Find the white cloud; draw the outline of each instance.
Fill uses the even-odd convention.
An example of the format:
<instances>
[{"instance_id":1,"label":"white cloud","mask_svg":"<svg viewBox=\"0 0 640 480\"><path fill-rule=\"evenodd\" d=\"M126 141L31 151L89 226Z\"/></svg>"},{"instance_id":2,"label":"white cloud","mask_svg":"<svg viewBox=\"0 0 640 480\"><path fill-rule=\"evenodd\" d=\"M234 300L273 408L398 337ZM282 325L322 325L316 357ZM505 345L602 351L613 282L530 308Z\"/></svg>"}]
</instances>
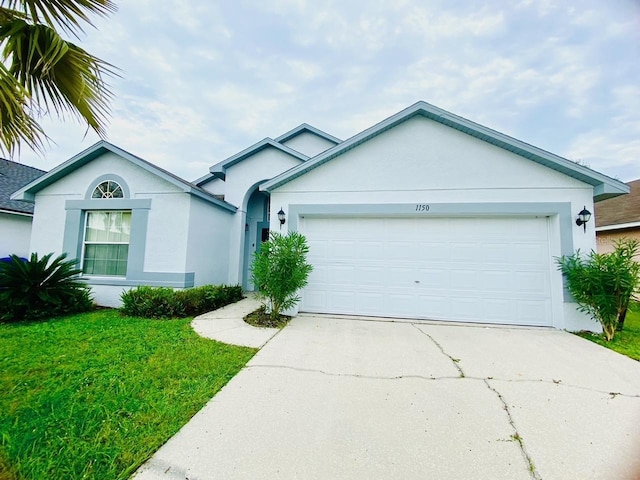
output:
<instances>
[{"instance_id":1,"label":"white cloud","mask_svg":"<svg viewBox=\"0 0 640 480\"><path fill-rule=\"evenodd\" d=\"M640 92L633 81L640 77L640 66L636 60L640 37L635 26L640 16L640 8L632 2L611 5L595 0L581 2L523 1L516 5L494 0L483 3L409 0L394 1L318 0L246 0L238 2L197 2L193 0L140 0L122 3L116 16L96 22L98 30L88 30L80 45L124 70L124 78L112 80L115 97L109 140L184 177L193 179L205 173L207 162L214 163L267 136L276 136L305 121L345 139L420 99L570 158L581 158L594 166L627 178L639 177ZM90 145L98 137L77 125L46 121L44 126L56 143L43 160L23 150L22 161L49 169Z\"/></svg>"}]
</instances>

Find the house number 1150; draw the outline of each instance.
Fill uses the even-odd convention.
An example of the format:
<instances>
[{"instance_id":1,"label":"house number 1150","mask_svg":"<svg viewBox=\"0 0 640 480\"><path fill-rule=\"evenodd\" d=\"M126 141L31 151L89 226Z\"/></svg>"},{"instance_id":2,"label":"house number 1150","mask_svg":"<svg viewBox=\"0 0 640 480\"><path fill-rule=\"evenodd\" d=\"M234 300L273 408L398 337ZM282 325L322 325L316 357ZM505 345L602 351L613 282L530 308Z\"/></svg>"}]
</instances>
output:
<instances>
[{"instance_id":1,"label":"house number 1150","mask_svg":"<svg viewBox=\"0 0 640 480\"><path fill-rule=\"evenodd\" d=\"M419 212L428 212L430 208L428 204L416 204L416 211Z\"/></svg>"}]
</instances>

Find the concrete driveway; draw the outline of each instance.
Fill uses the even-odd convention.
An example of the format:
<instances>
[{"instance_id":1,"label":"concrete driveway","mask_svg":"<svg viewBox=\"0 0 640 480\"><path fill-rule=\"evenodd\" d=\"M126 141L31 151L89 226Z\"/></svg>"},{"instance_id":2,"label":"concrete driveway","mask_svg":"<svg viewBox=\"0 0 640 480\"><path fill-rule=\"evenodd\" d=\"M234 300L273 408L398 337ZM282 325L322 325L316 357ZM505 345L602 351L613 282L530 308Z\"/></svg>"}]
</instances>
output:
<instances>
[{"instance_id":1,"label":"concrete driveway","mask_svg":"<svg viewBox=\"0 0 640 480\"><path fill-rule=\"evenodd\" d=\"M572 335L556 330L381 321L302 315L272 339L233 380L138 472L135 479L513 479L640 479L640 363Z\"/></svg>"}]
</instances>

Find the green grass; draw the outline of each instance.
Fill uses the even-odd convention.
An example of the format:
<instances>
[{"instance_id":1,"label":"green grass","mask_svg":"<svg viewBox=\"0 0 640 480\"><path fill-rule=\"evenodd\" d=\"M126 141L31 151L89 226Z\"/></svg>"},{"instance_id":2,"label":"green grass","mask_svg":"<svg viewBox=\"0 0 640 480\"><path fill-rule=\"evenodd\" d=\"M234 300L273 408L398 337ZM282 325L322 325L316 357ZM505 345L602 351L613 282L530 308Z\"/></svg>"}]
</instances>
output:
<instances>
[{"instance_id":1,"label":"green grass","mask_svg":"<svg viewBox=\"0 0 640 480\"><path fill-rule=\"evenodd\" d=\"M640 303L635 303L630 308L627 314L623 331L616 333L613 341L607 342L602 335L585 332L579 332L578 335L636 360L640 361Z\"/></svg>"},{"instance_id":2,"label":"green grass","mask_svg":"<svg viewBox=\"0 0 640 480\"><path fill-rule=\"evenodd\" d=\"M122 316L115 310L102 310L38 323L0 324L0 479L126 479L201 408L219 390L238 372L255 353L255 349L231 346L201 338L189 328L190 319L170 320L149 320Z\"/></svg>"}]
</instances>

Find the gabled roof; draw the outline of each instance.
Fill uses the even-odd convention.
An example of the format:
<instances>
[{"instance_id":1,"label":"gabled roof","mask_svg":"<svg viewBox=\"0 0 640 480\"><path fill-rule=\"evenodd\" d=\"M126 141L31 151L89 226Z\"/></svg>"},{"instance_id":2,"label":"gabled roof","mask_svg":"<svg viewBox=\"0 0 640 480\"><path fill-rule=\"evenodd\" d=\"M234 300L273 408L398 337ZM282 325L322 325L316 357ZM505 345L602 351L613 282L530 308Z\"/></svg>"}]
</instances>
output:
<instances>
[{"instance_id":1,"label":"gabled roof","mask_svg":"<svg viewBox=\"0 0 640 480\"><path fill-rule=\"evenodd\" d=\"M309 132L330 142L335 144L339 144L343 141L306 123L304 123L276 138L275 141L280 143L284 143L305 132Z\"/></svg>"},{"instance_id":2,"label":"gabled roof","mask_svg":"<svg viewBox=\"0 0 640 480\"><path fill-rule=\"evenodd\" d=\"M12 213L29 215L33 214L34 207L32 203L11 199L11 195L22 187L45 174L46 172L42 170L5 159L0 159L0 211L4 211Z\"/></svg>"},{"instance_id":3,"label":"gabled roof","mask_svg":"<svg viewBox=\"0 0 640 480\"><path fill-rule=\"evenodd\" d=\"M595 204L595 214L596 228L602 227L602 230L609 230L627 228L640 227L640 179L626 183L630 189L630 194L605 200Z\"/></svg>"},{"instance_id":4,"label":"gabled roof","mask_svg":"<svg viewBox=\"0 0 640 480\"><path fill-rule=\"evenodd\" d=\"M386 131L416 116L422 116L472 136L589 184L594 186L594 197L596 201L620 195L629 192L629 187L623 183L591 169L476 123L458 116L425 102L420 101L379 123L301 164L266 182L261 186L261 190L271 191L310 171Z\"/></svg>"},{"instance_id":5,"label":"gabled roof","mask_svg":"<svg viewBox=\"0 0 640 480\"><path fill-rule=\"evenodd\" d=\"M268 148L274 148L301 161L305 161L309 159L309 157L286 146L281 144L274 140L267 137L261 141L234 155L211 167L210 170L211 174L217 178L226 179L226 169L259 152ZM200 184L205 178L205 177L197 180Z\"/></svg>"},{"instance_id":6,"label":"gabled roof","mask_svg":"<svg viewBox=\"0 0 640 480\"><path fill-rule=\"evenodd\" d=\"M215 197L210 193L191 183L149 162L105 141L100 141L68 160L34 181L25 186L12 195L11 199L34 202L36 193L98 157L108 152L112 152L177 187L182 191L193 195L201 199L231 212L237 211L236 207Z\"/></svg>"}]
</instances>

